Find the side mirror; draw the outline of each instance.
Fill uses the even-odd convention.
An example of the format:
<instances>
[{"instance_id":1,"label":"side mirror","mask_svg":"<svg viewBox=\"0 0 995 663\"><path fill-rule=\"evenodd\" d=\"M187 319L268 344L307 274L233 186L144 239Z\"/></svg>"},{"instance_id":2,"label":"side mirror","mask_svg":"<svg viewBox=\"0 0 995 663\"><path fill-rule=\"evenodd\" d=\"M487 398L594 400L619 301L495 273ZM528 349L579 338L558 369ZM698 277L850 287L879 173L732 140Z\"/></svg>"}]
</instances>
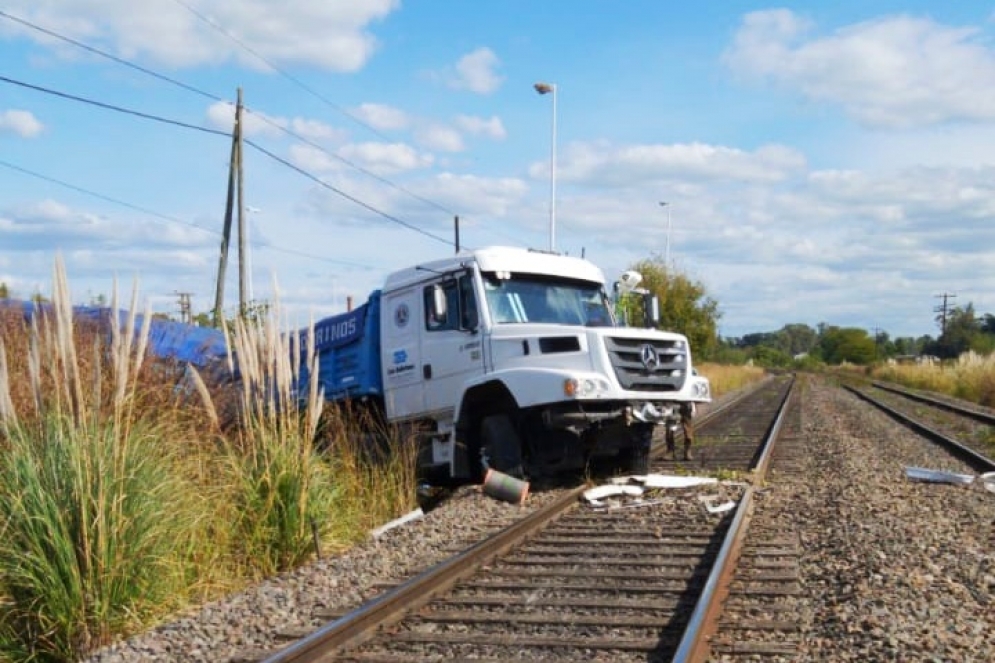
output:
<instances>
[{"instance_id":1,"label":"side mirror","mask_svg":"<svg viewBox=\"0 0 995 663\"><path fill-rule=\"evenodd\" d=\"M658 297L653 294L647 293L643 295L643 307L645 316L644 325L647 328L652 328L657 326L660 321L660 309Z\"/></svg>"},{"instance_id":2,"label":"side mirror","mask_svg":"<svg viewBox=\"0 0 995 663\"><path fill-rule=\"evenodd\" d=\"M439 283L433 286L431 307L430 315L432 320L437 324L443 324L447 318L447 308L448 304L445 290Z\"/></svg>"}]
</instances>

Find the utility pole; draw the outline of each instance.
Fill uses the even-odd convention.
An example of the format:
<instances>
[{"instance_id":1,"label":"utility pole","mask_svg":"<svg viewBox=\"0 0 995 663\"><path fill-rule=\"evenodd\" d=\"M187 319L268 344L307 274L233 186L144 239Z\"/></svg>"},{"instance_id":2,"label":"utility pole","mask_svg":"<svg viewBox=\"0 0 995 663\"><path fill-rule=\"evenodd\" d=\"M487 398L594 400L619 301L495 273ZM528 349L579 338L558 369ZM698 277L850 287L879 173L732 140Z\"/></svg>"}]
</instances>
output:
<instances>
[{"instance_id":1,"label":"utility pole","mask_svg":"<svg viewBox=\"0 0 995 663\"><path fill-rule=\"evenodd\" d=\"M237 100L231 152L226 206L217 280L215 303L213 313L213 326L219 328L223 313L225 278L237 182L239 212L239 248L240 270L240 312L244 312L244 280L243 253L242 249L244 216L242 201L241 152L242 134L242 90L240 86L237 90Z\"/></svg>"},{"instance_id":2,"label":"utility pole","mask_svg":"<svg viewBox=\"0 0 995 663\"><path fill-rule=\"evenodd\" d=\"M179 310L181 322L188 324L192 323L191 297L192 293L188 292L177 292L179 300Z\"/></svg>"},{"instance_id":3,"label":"utility pole","mask_svg":"<svg viewBox=\"0 0 995 663\"><path fill-rule=\"evenodd\" d=\"M239 268L238 272L239 290L239 315L243 316L247 313L246 256L246 238L244 194L244 185L242 131L242 115L243 109L241 88L238 88L235 125L238 138L237 143L237 194L238 216L238 242Z\"/></svg>"},{"instance_id":4,"label":"utility pole","mask_svg":"<svg viewBox=\"0 0 995 663\"><path fill-rule=\"evenodd\" d=\"M934 312L941 313L941 336L945 335L948 313L948 299L956 298L957 294L943 293L934 297L938 298L942 298L943 302L942 305L934 309Z\"/></svg>"}]
</instances>

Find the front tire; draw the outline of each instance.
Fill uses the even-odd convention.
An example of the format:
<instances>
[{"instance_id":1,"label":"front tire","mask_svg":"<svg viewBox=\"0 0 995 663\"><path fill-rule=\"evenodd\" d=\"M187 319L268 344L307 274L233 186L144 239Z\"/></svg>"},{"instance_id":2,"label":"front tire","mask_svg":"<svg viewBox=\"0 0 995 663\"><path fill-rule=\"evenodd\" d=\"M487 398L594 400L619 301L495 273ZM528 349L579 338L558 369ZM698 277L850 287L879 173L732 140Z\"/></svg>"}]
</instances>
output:
<instances>
[{"instance_id":1,"label":"front tire","mask_svg":"<svg viewBox=\"0 0 995 663\"><path fill-rule=\"evenodd\" d=\"M485 417L481 423L481 459L482 474L486 473L487 469L492 469L519 479L525 479L521 440L509 416L505 414L498 414Z\"/></svg>"}]
</instances>

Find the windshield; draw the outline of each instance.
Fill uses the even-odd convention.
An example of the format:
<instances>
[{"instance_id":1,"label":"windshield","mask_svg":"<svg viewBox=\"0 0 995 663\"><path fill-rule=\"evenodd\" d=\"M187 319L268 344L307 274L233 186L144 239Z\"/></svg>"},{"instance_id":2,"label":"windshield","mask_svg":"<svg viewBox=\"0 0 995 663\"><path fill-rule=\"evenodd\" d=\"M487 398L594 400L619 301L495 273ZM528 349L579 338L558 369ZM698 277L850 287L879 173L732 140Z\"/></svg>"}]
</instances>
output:
<instances>
[{"instance_id":1,"label":"windshield","mask_svg":"<svg viewBox=\"0 0 995 663\"><path fill-rule=\"evenodd\" d=\"M522 323L548 323L569 325L608 326L613 325L607 298L601 285L597 283L528 274L499 279L495 273L483 273L487 304L493 321L497 324Z\"/></svg>"}]
</instances>

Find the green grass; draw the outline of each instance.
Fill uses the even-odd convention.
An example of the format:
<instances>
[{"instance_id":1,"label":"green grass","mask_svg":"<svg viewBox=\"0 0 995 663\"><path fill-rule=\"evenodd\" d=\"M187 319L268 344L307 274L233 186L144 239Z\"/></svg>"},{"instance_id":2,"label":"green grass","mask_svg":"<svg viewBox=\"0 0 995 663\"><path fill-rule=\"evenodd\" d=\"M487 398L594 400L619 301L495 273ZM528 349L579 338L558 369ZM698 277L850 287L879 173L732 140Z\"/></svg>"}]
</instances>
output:
<instances>
[{"instance_id":1,"label":"green grass","mask_svg":"<svg viewBox=\"0 0 995 663\"><path fill-rule=\"evenodd\" d=\"M93 353L81 354L74 337L64 274L57 263L53 313L37 316L29 334L29 373L33 410L25 417L18 417L10 393L11 378L6 360L0 363L0 441L0 592L4 606L0 614L0 653L12 660L64 661L109 641L111 637L168 608L186 587L183 550L195 531L186 496L191 494L174 466L176 457L154 422L135 417L133 393L147 337L134 334L133 316L125 329L114 332L109 347L92 344Z\"/></svg>"},{"instance_id":2,"label":"green grass","mask_svg":"<svg viewBox=\"0 0 995 663\"><path fill-rule=\"evenodd\" d=\"M128 317L107 336L73 318L62 261L56 263L51 314L36 315L30 328L16 315L0 316L0 661L73 661L114 640L147 628L189 603L212 599L265 577L310 561L317 553L338 550L366 537L370 529L410 509L416 501L413 453L403 436L385 426L369 433L348 411L322 410L322 398L312 383L300 402L291 387L297 379L294 340L277 329L278 306L269 318L236 325L230 337L244 380L235 388L206 384L194 373L192 389L174 390L176 370L148 362L146 330L135 329L136 295L132 295ZM368 453L363 439L375 434L386 455Z\"/></svg>"}]
</instances>

